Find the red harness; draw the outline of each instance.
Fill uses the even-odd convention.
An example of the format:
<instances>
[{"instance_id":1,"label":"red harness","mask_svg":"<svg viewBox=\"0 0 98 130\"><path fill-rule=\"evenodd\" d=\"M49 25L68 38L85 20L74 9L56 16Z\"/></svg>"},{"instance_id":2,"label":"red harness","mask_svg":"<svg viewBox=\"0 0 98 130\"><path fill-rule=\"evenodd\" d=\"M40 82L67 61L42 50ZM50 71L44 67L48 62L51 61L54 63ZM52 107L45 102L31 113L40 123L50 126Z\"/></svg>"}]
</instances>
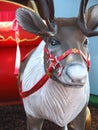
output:
<instances>
[{"instance_id":1,"label":"red harness","mask_svg":"<svg viewBox=\"0 0 98 130\"><path fill-rule=\"evenodd\" d=\"M20 94L22 98L24 98L32 94L41 88L47 81L51 76L52 74L52 70L54 69L58 69L58 76L60 76L64 67L61 65L60 61L67 57L68 55L73 54L78 54L82 56L87 65L88 71L89 71L90 66L90 62L89 58L87 58L81 50L75 48L71 49L68 50L64 52L61 56L57 57L50 53L48 49L46 47L44 48L44 52L45 52L47 56L47 60L51 61L50 62L50 64L47 70L47 71L43 77L29 90L24 92L22 92L22 83L21 81L20 90Z\"/></svg>"}]
</instances>

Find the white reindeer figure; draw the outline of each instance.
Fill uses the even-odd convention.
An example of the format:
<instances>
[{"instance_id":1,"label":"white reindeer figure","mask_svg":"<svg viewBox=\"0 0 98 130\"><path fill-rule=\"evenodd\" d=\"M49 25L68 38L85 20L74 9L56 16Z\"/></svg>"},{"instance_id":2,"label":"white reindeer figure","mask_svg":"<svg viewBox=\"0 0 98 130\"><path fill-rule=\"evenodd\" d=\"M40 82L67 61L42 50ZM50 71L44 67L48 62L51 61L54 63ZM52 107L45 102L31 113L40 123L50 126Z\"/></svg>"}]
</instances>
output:
<instances>
[{"instance_id":1,"label":"white reindeer figure","mask_svg":"<svg viewBox=\"0 0 98 130\"><path fill-rule=\"evenodd\" d=\"M19 8L16 13L16 18L18 22L21 27L29 32L34 33L42 37L43 41L39 45L34 51L32 51L25 61L21 64L20 71L20 84L21 82L20 92L23 99L23 102L27 118L27 126L28 130L41 130L43 122L45 119L55 123L56 125L60 126L60 130L67 130L67 125L73 120L75 130L84 130L85 128L86 109L89 99L90 90L89 89L89 84L88 73L90 65L88 47L88 39L86 38L93 36L97 36L98 32L93 30L98 26L98 5L93 6L86 10L88 0L81 0L79 15L78 17L70 18L54 18L54 9L53 0L35 0L35 2L39 11L40 17L31 10L26 8Z\"/></svg>"}]
</instances>

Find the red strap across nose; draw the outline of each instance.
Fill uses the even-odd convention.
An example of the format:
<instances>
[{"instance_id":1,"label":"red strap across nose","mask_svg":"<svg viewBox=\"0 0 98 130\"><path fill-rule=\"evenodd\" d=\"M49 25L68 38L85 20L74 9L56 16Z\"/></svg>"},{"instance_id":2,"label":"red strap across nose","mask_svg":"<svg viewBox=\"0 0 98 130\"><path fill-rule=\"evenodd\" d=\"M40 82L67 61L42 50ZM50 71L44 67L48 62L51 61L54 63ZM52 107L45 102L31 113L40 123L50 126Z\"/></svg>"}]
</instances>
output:
<instances>
[{"instance_id":1,"label":"red strap across nose","mask_svg":"<svg viewBox=\"0 0 98 130\"><path fill-rule=\"evenodd\" d=\"M68 55L73 54L78 54L82 56L87 65L88 69L89 72L90 66L90 62L89 58L87 58L81 50L74 48L70 49L66 51L60 56L57 57L55 61L55 57L57 56L55 56L49 52L49 51L45 46L44 50L48 57L48 59L53 58L55 62L56 61L57 61L57 62L62 60L68 56ZM57 63L55 63L55 64L56 64Z\"/></svg>"}]
</instances>

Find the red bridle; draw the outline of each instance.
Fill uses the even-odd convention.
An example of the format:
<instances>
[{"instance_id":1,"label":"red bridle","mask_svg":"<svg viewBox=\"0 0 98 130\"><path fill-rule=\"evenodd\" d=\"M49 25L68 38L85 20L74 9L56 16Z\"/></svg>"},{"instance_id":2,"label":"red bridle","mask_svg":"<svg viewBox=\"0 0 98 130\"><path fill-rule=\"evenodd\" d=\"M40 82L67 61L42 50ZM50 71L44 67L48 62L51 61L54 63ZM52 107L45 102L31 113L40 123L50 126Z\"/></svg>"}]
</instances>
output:
<instances>
[{"instance_id":1,"label":"red bridle","mask_svg":"<svg viewBox=\"0 0 98 130\"><path fill-rule=\"evenodd\" d=\"M52 70L54 69L58 69L58 76L60 76L62 72L63 68L63 67L60 62L62 60L68 56L68 55L73 54L78 54L82 56L87 65L88 71L90 67L90 62L89 58L87 58L81 50L75 48L71 49L68 50L61 55L62 56L57 57L50 53L48 49L45 47L44 50L45 54L46 52L47 58L47 62L49 59L50 63L50 64L47 70L47 71L43 77L29 90L25 92L22 92L22 81L21 83L20 90L20 94L22 98L24 98L32 94L41 88L47 81L51 76L52 74Z\"/></svg>"},{"instance_id":2,"label":"red bridle","mask_svg":"<svg viewBox=\"0 0 98 130\"><path fill-rule=\"evenodd\" d=\"M53 68L53 69L61 67L63 68L63 67L60 62L62 60L68 56L68 55L73 54L78 54L82 56L87 65L88 70L89 72L90 66L90 61L88 57L86 57L82 51L78 49L74 48L70 49L66 51L60 56L56 57L58 56L55 56L49 52L49 51L45 46L44 51L45 52L47 56L47 60L51 61L50 62L50 64L48 68L48 69Z\"/></svg>"}]
</instances>

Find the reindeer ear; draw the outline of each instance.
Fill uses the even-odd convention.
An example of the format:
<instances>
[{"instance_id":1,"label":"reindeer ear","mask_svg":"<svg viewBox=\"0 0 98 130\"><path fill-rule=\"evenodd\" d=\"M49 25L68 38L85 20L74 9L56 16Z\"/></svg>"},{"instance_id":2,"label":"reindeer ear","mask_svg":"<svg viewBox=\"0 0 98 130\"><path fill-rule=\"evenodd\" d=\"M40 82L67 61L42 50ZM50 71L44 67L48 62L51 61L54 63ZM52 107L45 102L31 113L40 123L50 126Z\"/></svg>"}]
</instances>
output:
<instances>
[{"instance_id":1,"label":"reindeer ear","mask_svg":"<svg viewBox=\"0 0 98 130\"><path fill-rule=\"evenodd\" d=\"M43 31L47 32L48 29L44 22L42 21L41 17L40 17L37 15L32 11L26 8L18 8L16 12L16 18L20 26L25 30L32 33L39 34Z\"/></svg>"},{"instance_id":2,"label":"reindeer ear","mask_svg":"<svg viewBox=\"0 0 98 130\"><path fill-rule=\"evenodd\" d=\"M88 29L92 30L96 29L96 28L98 25L98 5L93 5L95 6L90 7L86 13L86 22Z\"/></svg>"}]
</instances>

